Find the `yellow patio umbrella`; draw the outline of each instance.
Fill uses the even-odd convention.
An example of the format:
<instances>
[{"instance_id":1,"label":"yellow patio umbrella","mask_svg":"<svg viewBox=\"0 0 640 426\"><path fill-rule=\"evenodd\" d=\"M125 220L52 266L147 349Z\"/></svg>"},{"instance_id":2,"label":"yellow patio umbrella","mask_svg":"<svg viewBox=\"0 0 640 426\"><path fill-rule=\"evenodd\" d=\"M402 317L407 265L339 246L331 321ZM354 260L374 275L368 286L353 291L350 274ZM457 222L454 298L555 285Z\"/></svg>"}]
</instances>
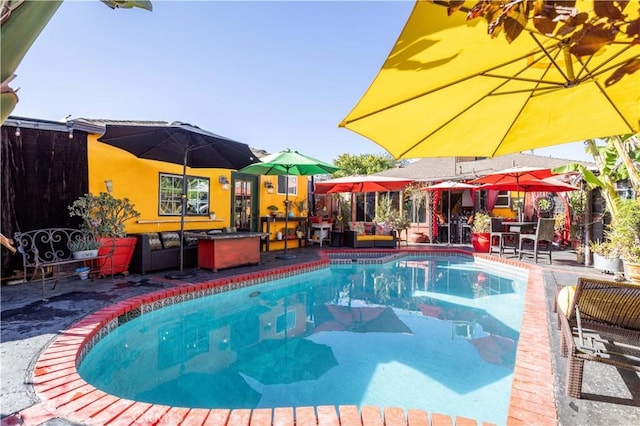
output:
<instances>
[{"instance_id":1,"label":"yellow patio umbrella","mask_svg":"<svg viewBox=\"0 0 640 426\"><path fill-rule=\"evenodd\" d=\"M387 150L396 158L467 156L471 155L489 157L587 139L639 132L640 126L640 59L640 44L632 44L637 35L639 1L632 0L622 12L626 16L615 21L622 26L613 43L604 45L593 54L572 55L576 46L569 36L547 36L535 29L531 17L522 32L510 44L502 33L493 38L489 35L487 22L481 19L467 20L467 13L476 2L464 2L464 7L447 15L446 1L417 1L405 27L380 71L364 95L340 125L370 139ZM575 9L593 16L593 1L577 0ZM509 7L524 7L535 3L513 1ZM610 25L606 17L587 23ZM619 2L594 2L616 7ZM512 10L505 19L517 18ZM581 21L577 29L586 29ZM570 7L566 13L576 12ZM594 46L586 42L587 49Z\"/></svg>"}]
</instances>

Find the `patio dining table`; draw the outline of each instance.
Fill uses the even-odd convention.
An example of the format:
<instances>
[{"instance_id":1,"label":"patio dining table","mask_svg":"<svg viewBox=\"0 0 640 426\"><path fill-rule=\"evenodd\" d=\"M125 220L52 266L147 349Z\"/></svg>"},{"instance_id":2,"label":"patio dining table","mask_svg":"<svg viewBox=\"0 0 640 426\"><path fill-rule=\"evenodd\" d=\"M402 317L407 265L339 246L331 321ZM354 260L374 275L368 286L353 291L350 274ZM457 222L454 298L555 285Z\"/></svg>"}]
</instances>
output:
<instances>
[{"instance_id":1,"label":"patio dining table","mask_svg":"<svg viewBox=\"0 0 640 426\"><path fill-rule=\"evenodd\" d=\"M516 254L519 247L521 234L531 233L535 232L535 229L537 225L537 222L530 222L508 221L503 221L502 224L507 231L510 232L515 233L515 237L512 242L514 251ZM511 245L508 247L511 248Z\"/></svg>"},{"instance_id":2,"label":"patio dining table","mask_svg":"<svg viewBox=\"0 0 640 426\"><path fill-rule=\"evenodd\" d=\"M529 233L535 231L536 225L537 227L537 222L521 222L509 221L505 221L501 223L506 227L507 227L509 232L515 232L519 234L524 233Z\"/></svg>"}]
</instances>

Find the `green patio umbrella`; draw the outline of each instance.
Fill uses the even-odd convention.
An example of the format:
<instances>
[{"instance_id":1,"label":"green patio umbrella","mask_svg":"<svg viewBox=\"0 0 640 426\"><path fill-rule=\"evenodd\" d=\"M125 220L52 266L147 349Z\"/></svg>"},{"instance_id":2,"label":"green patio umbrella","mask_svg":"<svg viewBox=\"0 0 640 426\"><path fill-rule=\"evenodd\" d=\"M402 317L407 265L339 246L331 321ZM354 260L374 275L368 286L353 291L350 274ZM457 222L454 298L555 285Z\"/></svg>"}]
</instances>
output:
<instances>
[{"instance_id":1,"label":"green patio umbrella","mask_svg":"<svg viewBox=\"0 0 640 426\"><path fill-rule=\"evenodd\" d=\"M290 149L286 149L282 151L260 158L259 162L246 166L238 172L259 175L282 175L286 176L285 215L285 229L288 228L288 212L289 198L288 175L305 176L327 174L336 172L340 169L333 165L299 153ZM285 237L284 242L284 254L279 258L288 259L295 257L287 254L287 240Z\"/></svg>"}]
</instances>

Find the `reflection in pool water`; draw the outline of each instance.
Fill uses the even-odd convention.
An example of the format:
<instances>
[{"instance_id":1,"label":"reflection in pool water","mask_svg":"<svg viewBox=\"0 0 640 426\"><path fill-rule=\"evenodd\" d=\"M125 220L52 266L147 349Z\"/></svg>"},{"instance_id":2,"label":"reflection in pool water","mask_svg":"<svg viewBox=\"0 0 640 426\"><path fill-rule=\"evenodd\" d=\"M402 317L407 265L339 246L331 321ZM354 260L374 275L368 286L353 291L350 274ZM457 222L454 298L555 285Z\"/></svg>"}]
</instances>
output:
<instances>
[{"instance_id":1,"label":"reflection in pool water","mask_svg":"<svg viewBox=\"0 0 640 426\"><path fill-rule=\"evenodd\" d=\"M107 392L128 399L177 406L212 408L246 408L286 406L357 405L397 406L480 419L500 424L505 423L524 299L526 275L510 272L508 277L462 258L412 257L381 264L348 264L188 301L153 311L125 323L99 341L83 360L78 370L86 381Z\"/></svg>"}]
</instances>

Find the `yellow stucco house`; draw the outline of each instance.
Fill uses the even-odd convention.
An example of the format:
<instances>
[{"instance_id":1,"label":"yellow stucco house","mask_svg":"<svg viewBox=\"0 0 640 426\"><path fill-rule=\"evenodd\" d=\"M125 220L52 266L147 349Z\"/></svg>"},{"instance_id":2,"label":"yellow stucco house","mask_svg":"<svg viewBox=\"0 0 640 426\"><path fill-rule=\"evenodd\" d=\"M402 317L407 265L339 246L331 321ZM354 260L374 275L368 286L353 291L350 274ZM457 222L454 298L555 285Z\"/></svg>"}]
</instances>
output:
<instances>
[{"instance_id":1,"label":"yellow stucco house","mask_svg":"<svg viewBox=\"0 0 640 426\"><path fill-rule=\"evenodd\" d=\"M41 167L22 172L20 167L15 170L15 181L30 188L41 187L41 191L16 201L15 206L34 211L45 204L51 214L40 213L28 220L18 214L7 214L14 219L2 227L8 231L67 225L69 220L66 208L74 199L87 192L96 194L109 191L116 198L129 198L141 216L126 223L126 232L131 234L180 230L180 198L182 179L182 165L139 158L132 154L98 141L107 124L128 125L168 125L168 122L88 119L81 118L60 122L19 117L10 117L3 125L3 148L29 166L47 162L48 173ZM284 217L287 185L285 176L257 176L226 169L187 168L187 208L185 216L185 230L236 228L240 231L266 231L266 219L273 211L267 207L277 206L276 216ZM305 176L290 176L288 182L289 198L291 202L289 231L284 230L284 220L276 219L270 223L270 250L283 248L283 241L277 239L277 233L291 234L307 220L298 219L307 216L309 178ZM45 200L36 200L44 190L56 195ZM251 148L257 159L267 154L259 149ZM41 173L49 175L32 181L34 173ZM21 193L8 187L5 194Z\"/></svg>"}]
</instances>

